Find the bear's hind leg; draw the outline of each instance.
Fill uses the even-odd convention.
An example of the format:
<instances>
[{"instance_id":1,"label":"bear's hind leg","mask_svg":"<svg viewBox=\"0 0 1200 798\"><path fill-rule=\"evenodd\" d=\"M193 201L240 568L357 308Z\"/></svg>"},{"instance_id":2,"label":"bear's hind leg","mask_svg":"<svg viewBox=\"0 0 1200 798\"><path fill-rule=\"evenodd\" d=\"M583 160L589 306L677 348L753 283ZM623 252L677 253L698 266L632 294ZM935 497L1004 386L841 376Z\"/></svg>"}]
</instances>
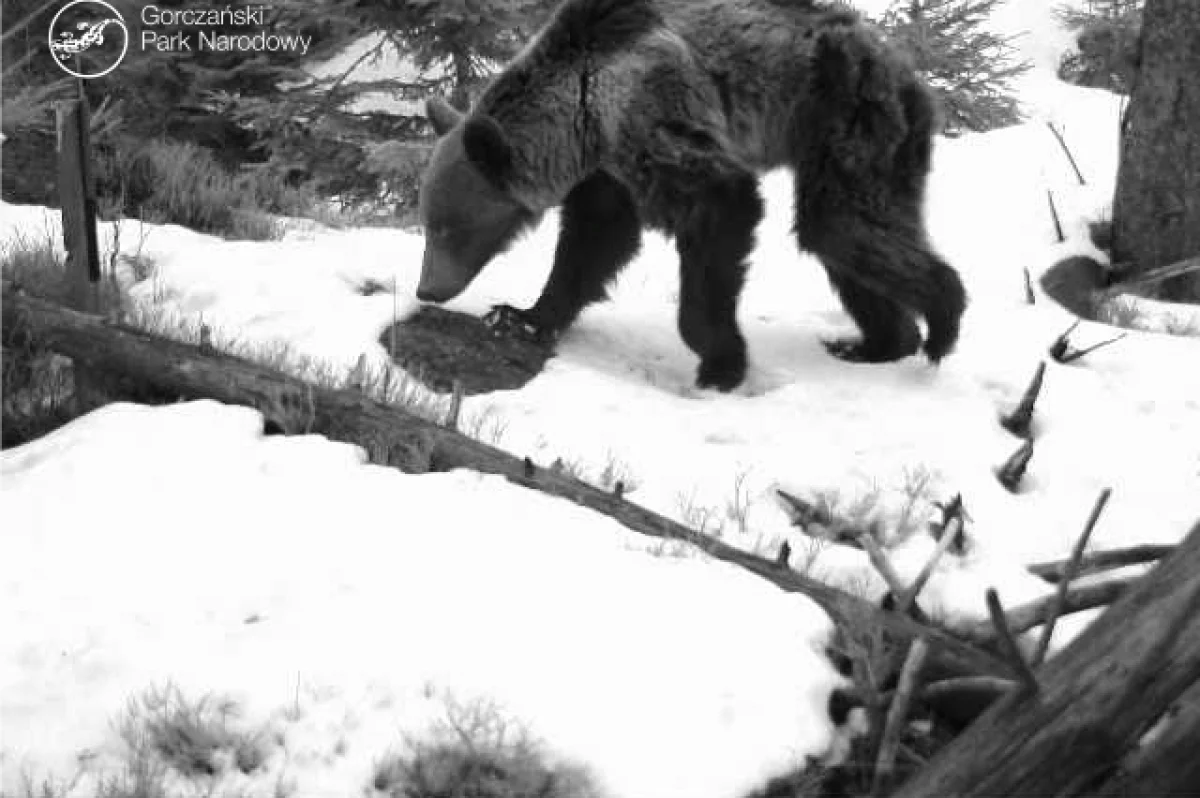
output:
<instances>
[{"instance_id":1,"label":"bear's hind leg","mask_svg":"<svg viewBox=\"0 0 1200 798\"><path fill-rule=\"evenodd\" d=\"M675 232L677 248L680 256L681 284L678 322L680 333L685 342L701 359L696 383L699 387L730 391L742 382L746 372L746 343L737 325L736 310L746 271L745 260L753 249L755 229L763 214L763 206L754 174L746 173L719 177L697 195L694 206L684 215Z\"/></svg>"},{"instance_id":2,"label":"bear's hind leg","mask_svg":"<svg viewBox=\"0 0 1200 798\"><path fill-rule=\"evenodd\" d=\"M599 170L575 186L565 199L560 213L560 231L551 273L541 296L529 310L520 310L507 305L496 306L485 317L485 322L495 330L519 331L542 341L552 341L571 325L585 307L606 298L608 285L639 251L641 238L641 225L631 193L617 179Z\"/></svg>"},{"instance_id":3,"label":"bear's hind leg","mask_svg":"<svg viewBox=\"0 0 1200 798\"><path fill-rule=\"evenodd\" d=\"M916 353L921 345L921 334L910 312L892 300L859 284L849 275L837 270L829 269L830 279L844 306L859 328L862 338L837 339L825 342L826 349L836 357L852 362L876 363L894 361Z\"/></svg>"},{"instance_id":4,"label":"bear's hind leg","mask_svg":"<svg viewBox=\"0 0 1200 798\"><path fill-rule=\"evenodd\" d=\"M853 360L880 362L908 356L922 348L914 318L923 316L928 330L923 351L935 364L953 349L966 303L965 290L957 273L931 246L922 215L936 115L932 94L902 61L863 26L834 24L818 32L809 83L794 117L792 164L796 177L796 226L801 247L819 256L847 310L863 332L861 342L836 342L829 348L837 356Z\"/></svg>"}]
</instances>

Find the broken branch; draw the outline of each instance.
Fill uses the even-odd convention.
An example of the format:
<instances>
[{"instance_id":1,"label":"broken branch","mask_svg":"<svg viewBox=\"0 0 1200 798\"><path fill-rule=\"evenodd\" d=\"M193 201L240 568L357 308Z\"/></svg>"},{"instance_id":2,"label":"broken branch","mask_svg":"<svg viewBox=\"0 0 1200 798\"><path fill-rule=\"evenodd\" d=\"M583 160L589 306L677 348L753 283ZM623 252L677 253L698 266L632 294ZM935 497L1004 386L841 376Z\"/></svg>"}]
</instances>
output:
<instances>
[{"instance_id":1,"label":"broken branch","mask_svg":"<svg viewBox=\"0 0 1200 798\"><path fill-rule=\"evenodd\" d=\"M1032 440L1025 440L1000 467L997 471L997 477L1002 485L1011 492L1016 491L1031 459L1033 452L1033 444Z\"/></svg>"},{"instance_id":2,"label":"broken branch","mask_svg":"<svg viewBox=\"0 0 1200 798\"><path fill-rule=\"evenodd\" d=\"M1176 547L1169 545L1143 545L1126 548L1091 552L1083 556L1079 561L1077 576L1089 574L1126 566L1144 564L1158 560L1170 553ZM1027 570L1049 582L1055 583L1061 580L1067 564L1065 560L1028 565Z\"/></svg>"},{"instance_id":3,"label":"broken branch","mask_svg":"<svg viewBox=\"0 0 1200 798\"><path fill-rule=\"evenodd\" d=\"M1022 654L1006 621L1005 614L997 592L994 588L989 588L985 594L990 617L1002 654L1019 677L1022 694L1031 695L1037 692L1037 682L1028 663Z\"/></svg>"},{"instance_id":4,"label":"broken branch","mask_svg":"<svg viewBox=\"0 0 1200 798\"><path fill-rule=\"evenodd\" d=\"M1085 585L1076 585L1068 591L1059 610L1059 616L1092 609L1110 604L1121 596L1133 583L1136 579L1113 579ZM1008 612L1006 618L1007 627L1015 634L1021 634L1045 622L1051 610L1051 605L1058 601L1055 594L1016 607ZM966 638L978 642L985 642L994 639L994 627L986 622L979 622L960 630Z\"/></svg>"},{"instance_id":5,"label":"broken branch","mask_svg":"<svg viewBox=\"0 0 1200 798\"><path fill-rule=\"evenodd\" d=\"M908 712L928 650L927 644L923 638L917 638L910 648L903 664L894 697L888 712L877 759L874 777L873 792L877 796L882 795L889 786L893 775L896 754Z\"/></svg>"},{"instance_id":6,"label":"broken branch","mask_svg":"<svg viewBox=\"0 0 1200 798\"><path fill-rule=\"evenodd\" d=\"M1112 489L1106 487L1101 493L1094 506L1082 532L1076 542L1070 558L1063 573L1054 602L1050 608L1039 644L1032 658L1032 664L1035 668L1042 662L1048 650L1056 623L1065 603L1071 581L1075 576L1085 549L1097 522L1112 493Z\"/></svg>"},{"instance_id":7,"label":"broken branch","mask_svg":"<svg viewBox=\"0 0 1200 798\"><path fill-rule=\"evenodd\" d=\"M1042 387L1046 368L1046 362L1041 360L1030 383L1023 395L1018 405L1010 415L1001 418L1001 423L1004 428L1016 436L1029 439L1032 419L1034 413L1035 405Z\"/></svg>"},{"instance_id":8,"label":"broken branch","mask_svg":"<svg viewBox=\"0 0 1200 798\"><path fill-rule=\"evenodd\" d=\"M1152 269L1114 284L1098 292L1098 296L1103 299L1110 299L1124 293L1131 293L1133 289L1143 289L1176 277L1195 272L1200 270L1200 254L1175 263Z\"/></svg>"},{"instance_id":9,"label":"broken branch","mask_svg":"<svg viewBox=\"0 0 1200 798\"><path fill-rule=\"evenodd\" d=\"M909 588L897 597L897 611L905 615L919 596L930 576L941 558L954 542L959 534L962 523L961 517L956 515L950 521L946 529L929 559Z\"/></svg>"}]
</instances>

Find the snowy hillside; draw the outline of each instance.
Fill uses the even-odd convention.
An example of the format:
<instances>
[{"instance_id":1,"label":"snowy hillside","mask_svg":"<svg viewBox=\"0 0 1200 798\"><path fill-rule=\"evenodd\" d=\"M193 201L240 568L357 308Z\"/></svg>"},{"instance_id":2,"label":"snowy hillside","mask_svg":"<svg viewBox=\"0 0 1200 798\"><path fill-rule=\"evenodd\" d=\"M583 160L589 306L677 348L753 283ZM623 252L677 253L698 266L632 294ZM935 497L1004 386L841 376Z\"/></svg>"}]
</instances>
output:
<instances>
[{"instance_id":1,"label":"snowy hillside","mask_svg":"<svg viewBox=\"0 0 1200 798\"><path fill-rule=\"evenodd\" d=\"M470 472L413 476L366 464L363 451L316 436L263 437L258 413L208 401L160 407L113 404L40 440L0 454L3 552L0 556L0 794L15 796L47 779L70 796L94 795L128 754L119 721L147 690L232 701L229 724L257 740L256 767L227 767L205 783L218 795L373 795L380 762L413 740L443 731L458 706L482 702L564 764L585 768L605 795L629 798L737 798L814 757L835 755L842 738L825 711L831 690L843 682L823 654L832 624L812 602L689 551L663 548L576 506ZM878 597L884 587L861 553L841 546L817 549L792 526L774 491L868 503L892 522L915 492L917 534L890 542L900 575L913 578L934 546L923 525L939 502L961 493L970 516L968 553L942 561L921 601L926 610L961 624L985 617L984 590L995 586L1009 606L1050 592L1024 565L1065 557L1101 488L1115 491L1092 540L1095 548L1178 541L1200 510L1200 338L1138 332L1069 366L1050 362L1036 418L1037 448L1019 493L1005 491L993 471L1019 444L997 421L1019 398L1050 344L1075 318L1044 295L1027 305L1023 268L1036 276L1067 253L1092 253L1084 225L1105 213L1115 178L1119 97L1058 83L1049 69L1064 41L1038 0L1014 0L1003 24L1034 29L1022 48L1041 65L1021 85L1032 116L1020 126L938 142L928 212L934 242L962 274L971 298L959 349L938 368L914 357L888 366L852 364L831 358L820 342L852 329L817 262L794 245L789 175L772 173L762 183L768 204L739 316L752 357L748 384L730 396L693 389L695 360L674 328L678 269L673 244L653 234L606 304L588 310L541 374L521 390L468 398L462 409L507 451L547 464L562 457L590 480L619 469L632 501L765 554L790 541L794 567ZM340 367L391 367L380 334L414 309L422 237L396 230L296 228L280 242L227 242L172 226L152 226L140 250L155 266L148 280L125 274L135 299L250 346L277 347ZM537 297L550 265L558 220L552 215L449 307L479 315L498 301L524 306ZM0 241L59 225L52 210L0 203ZM1062 130L1089 182L1080 187L1046 120ZM1046 190L1053 191L1070 240L1056 245ZM1111 336L1113 328L1085 321L1073 335L1082 344ZM1085 613L1060 622L1054 644L1061 647L1091 616ZM396 289L364 294L368 283Z\"/></svg>"}]
</instances>

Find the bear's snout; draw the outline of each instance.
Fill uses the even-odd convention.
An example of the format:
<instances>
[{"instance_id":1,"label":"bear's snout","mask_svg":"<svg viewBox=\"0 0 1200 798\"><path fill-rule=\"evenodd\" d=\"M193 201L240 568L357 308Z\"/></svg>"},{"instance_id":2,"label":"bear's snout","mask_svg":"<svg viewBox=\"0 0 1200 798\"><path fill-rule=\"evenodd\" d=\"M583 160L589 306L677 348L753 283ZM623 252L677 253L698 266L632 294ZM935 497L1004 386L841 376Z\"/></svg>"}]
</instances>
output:
<instances>
[{"instance_id":1,"label":"bear's snout","mask_svg":"<svg viewBox=\"0 0 1200 798\"><path fill-rule=\"evenodd\" d=\"M417 299L423 302L443 303L453 299L463 292L472 281L479 269L466 267L461 263L460 259L432 248L427 248L425 254L416 292Z\"/></svg>"}]
</instances>

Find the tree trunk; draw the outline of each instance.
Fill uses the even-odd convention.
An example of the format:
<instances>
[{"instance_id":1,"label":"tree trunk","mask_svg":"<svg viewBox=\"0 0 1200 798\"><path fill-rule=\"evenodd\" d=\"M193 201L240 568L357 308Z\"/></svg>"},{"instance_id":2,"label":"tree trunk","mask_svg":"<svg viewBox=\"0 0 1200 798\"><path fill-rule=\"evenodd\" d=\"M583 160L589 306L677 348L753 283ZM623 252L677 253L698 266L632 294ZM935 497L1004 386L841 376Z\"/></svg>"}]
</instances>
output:
<instances>
[{"instance_id":1,"label":"tree trunk","mask_svg":"<svg viewBox=\"0 0 1200 798\"><path fill-rule=\"evenodd\" d=\"M711 556L749 570L786 591L802 593L820 605L840 627L850 626L878 637L898 650L906 650L917 637L924 637L929 645L929 671L940 676L984 675L1010 678L1013 670L1001 660L938 629L928 627L898 613L884 611L858 597L730 545L565 474L546 469L416 415L401 406L378 401L359 392L313 386L269 368L225 354L212 353L5 290L0 317L4 341L17 346L42 346L150 393L184 399L206 398L255 408L284 432L308 432L363 446L374 462L417 473L465 468L503 476L511 482L571 501L607 516L638 533L690 543Z\"/></svg>"},{"instance_id":2,"label":"tree trunk","mask_svg":"<svg viewBox=\"0 0 1200 798\"><path fill-rule=\"evenodd\" d=\"M1011 693L1000 700L894 795L914 798L933 796L1010 796L1185 795L1197 788L1196 736L1199 718L1195 703L1200 697L1200 527L1198 523L1179 547L1136 584L1062 652L1037 671L1038 691L1025 697Z\"/></svg>"},{"instance_id":3,"label":"tree trunk","mask_svg":"<svg viewBox=\"0 0 1200 798\"><path fill-rule=\"evenodd\" d=\"M1140 50L1140 65L1122 127L1120 160L1113 212L1114 229L1113 254L1116 263L1128 263L1133 275L1200 254L1200 80L1200 3L1195 0L1147 0L1144 10ZM1162 285L1162 297L1172 299L1200 298L1195 288L1200 282L1193 276L1178 277Z\"/></svg>"}]
</instances>

